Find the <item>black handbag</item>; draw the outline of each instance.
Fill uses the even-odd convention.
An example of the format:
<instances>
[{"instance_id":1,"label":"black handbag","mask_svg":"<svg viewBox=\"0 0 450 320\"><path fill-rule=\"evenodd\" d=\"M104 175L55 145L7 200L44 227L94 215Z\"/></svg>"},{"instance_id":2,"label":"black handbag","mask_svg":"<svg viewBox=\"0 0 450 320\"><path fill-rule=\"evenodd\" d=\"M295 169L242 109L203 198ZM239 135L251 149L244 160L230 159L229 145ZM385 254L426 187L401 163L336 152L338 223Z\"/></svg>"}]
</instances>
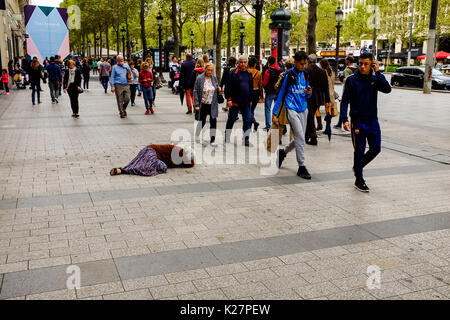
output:
<instances>
[{"instance_id":1,"label":"black handbag","mask_svg":"<svg viewBox=\"0 0 450 320\"><path fill-rule=\"evenodd\" d=\"M219 88L215 89L217 90L217 98L218 104L221 104L225 102L225 100L223 95L220 91L219 93Z\"/></svg>"},{"instance_id":2,"label":"black handbag","mask_svg":"<svg viewBox=\"0 0 450 320\"><path fill-rule=\"evenodd\" d=\"M200 121L200 110L198 110L194 109L194 114L195 120Z\"/></svg>"}]
</instances>

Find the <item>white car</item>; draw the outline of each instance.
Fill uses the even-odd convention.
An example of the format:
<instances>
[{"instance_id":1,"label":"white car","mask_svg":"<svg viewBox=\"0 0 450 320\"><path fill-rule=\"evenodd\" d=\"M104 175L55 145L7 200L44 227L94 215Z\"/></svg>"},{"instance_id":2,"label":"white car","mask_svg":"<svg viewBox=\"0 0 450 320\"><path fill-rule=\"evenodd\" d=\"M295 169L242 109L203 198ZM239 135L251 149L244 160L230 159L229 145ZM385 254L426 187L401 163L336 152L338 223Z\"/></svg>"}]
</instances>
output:
<instances>
[{"instance_id":1,"label":"white car","mask_svg":"<svg viewBox=\"0 0 450 320\"><path fill-rule=\"evenodd\" d=\"M381 62L379 62L379 70L380 72L384 72L385 71L385 67L383 63Z\"/></svg>"}]
</instances>

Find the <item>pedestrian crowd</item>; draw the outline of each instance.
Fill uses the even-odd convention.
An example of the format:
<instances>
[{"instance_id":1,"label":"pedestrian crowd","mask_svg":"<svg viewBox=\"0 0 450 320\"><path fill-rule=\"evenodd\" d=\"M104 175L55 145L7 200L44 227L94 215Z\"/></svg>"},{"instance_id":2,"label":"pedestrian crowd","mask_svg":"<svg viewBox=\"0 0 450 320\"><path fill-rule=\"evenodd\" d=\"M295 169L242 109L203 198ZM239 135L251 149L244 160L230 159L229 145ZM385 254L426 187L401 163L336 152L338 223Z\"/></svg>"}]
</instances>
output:
<instances>
[{"instance_id":1,"label":"pedestrian crowd","mask_svg":"<svg viewBox=\"0 0 450 320\"><path fill-rule=\"evenodd\" d=\"M180 61L173 55L169 61L169 87L175 95L179 93L182 105L185 96L188 115L193 114L198 122L195 131L195 141L200 143L200 134L209 115L210 135L210 145L216 147L217 119L219 115L219 104L226 102L222 110L228 113L225 129L225 143L230 143L234 124L242 115L243 145L251 148L250 138L251 128L256 132L260 124L255 117L255 110L260 102L264 102L264 130L268 132L267 149L272 152L277 152L277 167L281 166L288 153L295 149L298 166L297 175L305 179L312 179L305 165L305 144L318 146L317 132L323 129L320 107L325 105L325 119L327 126L324 132L331 136L330 121L339 114L336 100L340 97L334 88L335 75L328 61L324 58L318 63L318 57L314 54L307 55L304 51L297 51L293 58L277 61L274 56L269 56L264 66L254 57L239 56L238 59L230 55L219 80L215 73L215 67L207 54L196 57L188 52L184 61ZM92 59L75 57L64 62L56 55L40 64L36 56L29 61L23 57L11 61L7 70L2 70L1 82L7 96L9 92L10 77L18 89L30 84L32 105L41 104L41 81L48 84L52 104L59 103L58 99L61 95L61 90L68 94L74 118L79 118L79 94L89 89L90 74L97 75L106 95L109 87L115 95L120 118L127 118L127 105L136 106L136 96L143 96L146 116L155 113L156 90L162 86L152 58L125 61L124 57ZM344 74L344 88L341 101L339 119L334 128L343 128L351 133L354 150L353 170L355 175L355 188L364 192L370 191L363 177L363 168L374 159L381 150L381 132L377 117L377 92L389 93L392 89L379 69L379 62L369 53L364 53L359 57L358 68L353 67L354 61L352 56L347 56ZM281 147L281 138L287 131L288 123L290 127L290 141L285 147ZM272 134L278 132L275 150ZM346 115L350 104L350 121ZM366 143L370 147L366 153Z\"/></svg>"},{"instance_id":2,"label":"pedestrian crowd","mask_svg":"<svg viewBox=\"0 0 450 320\"><path fill-rule=\"evenodd\" d=\"M271 152L271 140L274 129L279 133L275 146L281 145L281 138L287 131L287 124L291 129L290 142L284 147L276 148L277 156L276 164L279 168L289 152L295 149L298 166L297 175L305 179L312 179L305 165L305 144L318 146L318 131L323 130L321 106L325 106L325 119L327 126L324 132L331 136L331 118L339 115L337 102L339 95L334 89L335 75L327 59L321 59L318 64L318 57L314 54L307 55L304 51L297 51L293 58L277 61L274 56L268 57L266 65L262 66L260 61L253 57L241 56L237 59L231 55L228 59L219 82L215 74L215 68L207 56L195 59L191 54L186 54L186 60L179 64L177 58L173 57L170 62L170 84L173 92L186 97L187 114L195 113L195 119L199 121L195 131L195 141L200 143L200 133L206 123L206 117L210 117L210 146L216 146L215 136L219 106L222 101L226 101L226 106L221 109L228 113L225 130L225 143L229 143L234 124L241 114L243 119L242 128L244 134L242 143L247 147L253 146L249 141L252 125L254 131L258 131L259 123L255 118L255 110L259 102L264 102L264 128L268 133L267 148ZM363 168L374 159L381 149L381 133L377 118L377 92L389 93L392 89L379 69L379 62L369 53L364 53L359 57L358 68L353 68L354 60L352 56L346 57L346 68L344 72L344 87L341 103L341 110L338 122L333 128L342 128L351 132L354 149L354 160L355 188L363 192L370 191L363 177ZM346 118L349 104L351 121ZM370 149L365 152L367 143Z\"/></svg>"}]
</instances>

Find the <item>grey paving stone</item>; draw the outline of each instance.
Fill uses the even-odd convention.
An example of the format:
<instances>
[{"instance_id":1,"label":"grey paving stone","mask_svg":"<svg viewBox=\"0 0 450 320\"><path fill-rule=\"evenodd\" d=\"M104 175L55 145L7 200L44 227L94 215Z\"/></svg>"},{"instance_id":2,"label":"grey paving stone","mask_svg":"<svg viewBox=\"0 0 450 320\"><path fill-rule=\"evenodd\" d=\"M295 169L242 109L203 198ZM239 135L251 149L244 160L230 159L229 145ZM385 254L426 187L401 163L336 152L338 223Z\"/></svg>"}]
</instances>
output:
<instances>
[{"instance_id":1,"label":"grey paving stone","mask_svg":"<svg viewBox=\"0 0 450 320\"><path fill-rule=\"evenodd\" d=\"M137 198L141 198L157 196L158 194L154 188L143 188L141 189L130 189L110 191L98 192L94 192L90 193L93 203L98 202L112 200L119 200Z\"/></svg>"},{"instance_id":2,"label":"grey paving stone","mask_svg":"<svg viewBox=\"0 0 450 320\"><path fill-rule=\"evenodd\" d=\"M155 187L156 191L161 195L178 194L186 193L209 192L219 191L222 190L216 184L212 183L199 183L195 184L190 184L170 186L165 186Z\"/></svg>"},{"instance_id":3,"label":"grey paving stone","mask_svg":"<svg viewBox=\"0 0 450 320\"><path fill-rule=\"evenodd\" d=\"M66 266L56 266L58 267L45 268L9 273L4 275L2 290L0 294L0 298L9 298L40 293L66 289L66 282L69 275L66 274Z\"/></svg>"},{"instance_id":4,"label":"grey paving stone","mask_svg":"<svg viewBox=\"0 0 450 320\"><path fill-rule=\"evenodd\" d=\"M191 249L175 250L164 252L154 253L146 255L125 257L115 259L118 271L120 275L121 279L130 279L155 275L203 268L213 266L217 266L221 264L207 248L189 248Z\"/></svg>"},{"instance_id":5,"label":"grey paving stone","mask_svg":"<svg viewBox=\"0 0 450 320\"><path fill-rule=\"evenodd\" d=\"M17 199L13 200L1 200L0 203L0 210L15 209L17 205Z\"/></svg>"},{"instance_id":6,"label":"grey paving stone","mask_svg":"<svg viewBox=\"0 0 450 320\"><path fill-rule=\"evenodd\" d=\"M213 183L216 185L222 190L227 190L246 189L253 188L268 187L277 185L277 183L269 179L263 178L259 178L261 179L246 179L226 181L220 181Z\"/></svg>"},{"instance_id":7,"label":"grey paving stone","mask_svg":"<svg viewBox=\"0 0 450 320\"><path fill-rule=\"evenodd\" d=\"M42 207L58 205L62 205L63 201L61 196L43 196L43 197L21 198L22 199L19 198L17 202L17 208L23 208Z\"/></svg>"},{"instance_id":8,"label":"grey paving stone","mask_svg":"<svg viewBox=\"0 0 450 320\"><path fill-rule=\"evenodd\" d=\"M2 290L0 293L0 297L13 297L25 295L29 295L46 292L62 290L67 288L67 280L71 274L66 273L68 265L35 269L17 272L8 273L4 275ZM118 273L112 260L103 260L76 264L80 269L80 274L81 286L87 286L120 280Z\"/></svg>"},{"instance_id":9,"label":"grey paving stone","mask_svg":"<svg viewBox=\"0 0 450 320\"><path fill-rule=\"evenodd\" d=\"M290 235L293 239L297 240L306 251L308 251L339 246L379 239L380 238L364 230L357 226L349 226L347 227L341 227L301 233ZM289 255L289 252L284 253Z\"/></svg>"},{"instance_id":10,"label":"grey paving stone","mask_svg":"<svg viewBox=\"0 0 450 320\"><path fill-rule=\"evenodd\" d=\"M66 194L61 196L62 199L62 203L65 205L75 204L84 203L92 203L91 197L90 197L89 193L79 193L75 194Z\"/></svg>"},{"instance_id":11,"label":"grey paving stone","mask_svg":"<svg viewBox=\"0 0 450 320\"><path fill-rule=\"evenodd\" d=\"M399 237L399 236L430 231L430 226L417 223L411 218L400 219L390 220L360 225L361 228L370 232L376 235L381 238Z\"/></svg>"}]
</instances>

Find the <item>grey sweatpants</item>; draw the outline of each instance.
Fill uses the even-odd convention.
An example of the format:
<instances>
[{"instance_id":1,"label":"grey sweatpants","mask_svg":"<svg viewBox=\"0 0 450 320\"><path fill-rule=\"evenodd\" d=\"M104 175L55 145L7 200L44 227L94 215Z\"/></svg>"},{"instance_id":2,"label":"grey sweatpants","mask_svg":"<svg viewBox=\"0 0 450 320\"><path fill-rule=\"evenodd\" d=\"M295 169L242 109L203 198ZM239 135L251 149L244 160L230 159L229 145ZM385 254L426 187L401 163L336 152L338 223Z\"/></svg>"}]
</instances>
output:
<instances>
[{"instance_id":1,"label":"grey sweatpants","mask_svg":"<svg viewBox=\"0 0 450 320\"><path fill-rule=\"evenodd\" d=\"M304 166L305 160L304 152L305 140L305 135L307 122L308 108L303 112L299 112L286 108L287 114L288 119L294 134L294 139L285 147L284 151L287 153L293 150L295 146L296 151L296 155L299 166Z\"/></svg>"},{"instance_id":2,"label":"grey sweatpants","mask_svg":"<svg viewBox=\"0 0 450 320\"><path fill-rule=\"evenodd\" d=\"M117 103L120 115L126 115L126 109L129 103L131 94L130 87L129 85L115 84L114 86Z\"/></svg>"}]
</instances>

